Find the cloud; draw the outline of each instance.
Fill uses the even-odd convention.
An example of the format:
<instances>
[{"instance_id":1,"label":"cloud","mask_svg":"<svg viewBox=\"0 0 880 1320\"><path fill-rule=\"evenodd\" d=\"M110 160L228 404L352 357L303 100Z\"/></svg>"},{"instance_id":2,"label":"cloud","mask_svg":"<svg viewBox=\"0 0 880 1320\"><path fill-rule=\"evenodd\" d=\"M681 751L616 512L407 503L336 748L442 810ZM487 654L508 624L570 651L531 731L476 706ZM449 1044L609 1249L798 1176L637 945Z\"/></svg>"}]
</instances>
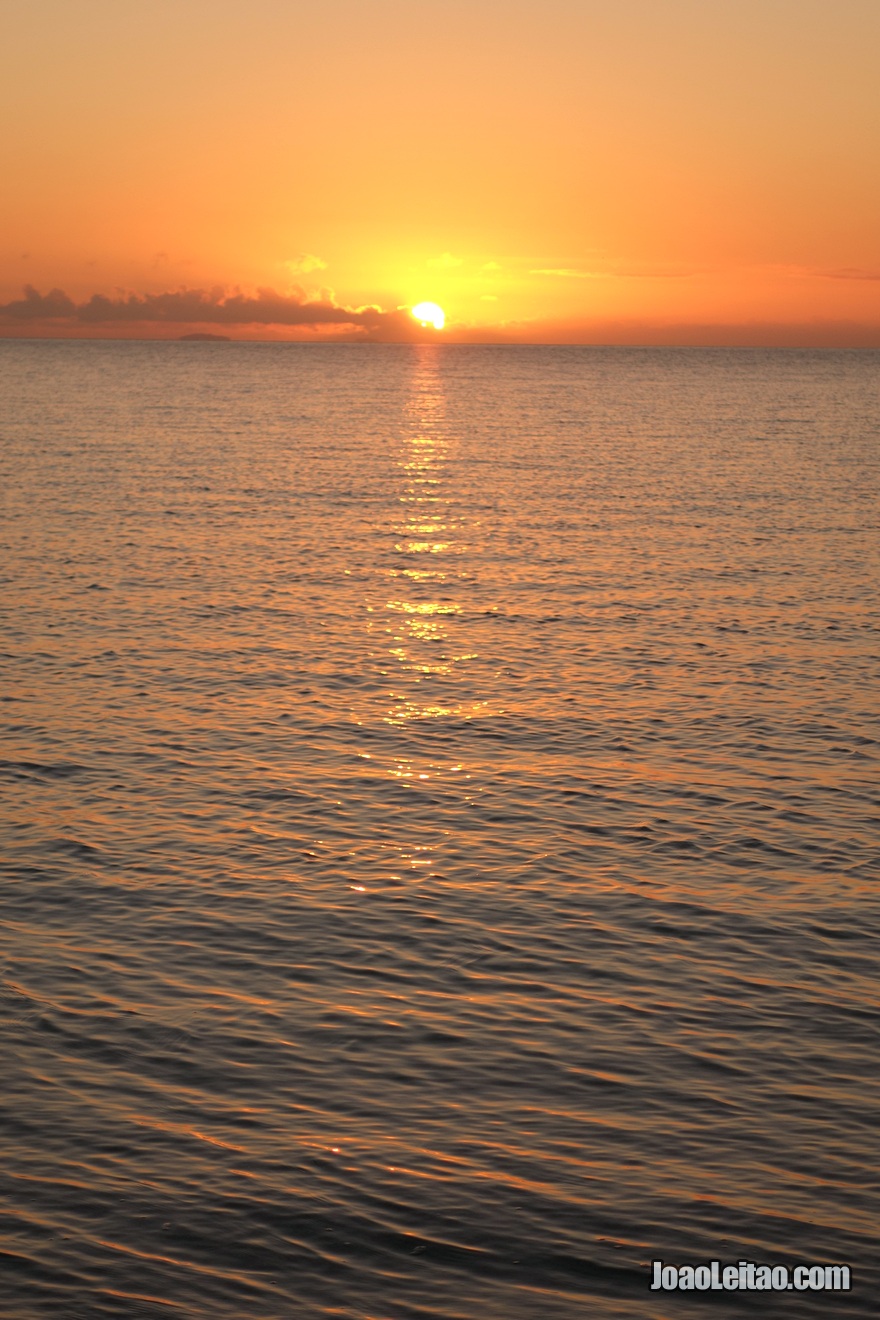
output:
<instances>
[{"instance_id":1,"label":"cloud","mask_svg":"<svg viewBox=\"0 0 880 1320\"><path fill-rule=\"evenodd\" d=\"M0 317L14 321L33 321L47 319L70 318L76 315L76 305L64 292L56 288L44 296L30 285L25 285L23 298L0 306Z\"/></svg>"},{"instance_id":2,"label":"cloud","mask_svg":"<svg viewBox=\"0 0 880 1320\"><path fill-rule=\"evenodd\" d=\"M750 274L783 279L804 280L824 279L863 282L880 282L880 269L857 267L828 268L786 263L766 263L744 268Z\"/></svg>"},{"instance_id":3,"label":"cloud","mask_svg":"<svg viewBox=\"0 0 880 1320\"><path fill-rule=\"evenodd\" d=\"M429 258L426 264L429 268L449 270L462 266L464 264L463 259L455 256L447 251L436 257Z\"/></svg>"},{"instance_id":4,"label":"cloud","mask_svg":"<svg viewBox=\"0 0 880 1320\"><path fill-rule=\"evenodd\" d=\"M586 279L596 277L590 272L585 272L567 268L539 268L530 270L529 273L535 275L565 278Z\"/></svg>"},{"instance_id":5,"label":"cloud","mask_svg":"<svg viewBox=\"0 0 880 1320\"><path fill-rule=\"evenodd\" d=\"M288 269L297 274L307 274L317 271L327 269L328 263L318 256L310 253L302 253L296 258L284 263Z\"/></svg>"},{"instance_id":6,"label":"cloud","mask_svg":"<svg viewBox=\"0 0 880 1320\"><path fill-rule=\"evenodd\" d=\"M841 280L870 281L880 281L880 271L857 268L843 268L834 270L825 270L816 272L826 278Z\"/></svg>"},{"instance_id":7,"label":"cloud","mask_svg":"<svg viewBox=\"0 0 880 1320\"><path fill-rule=\"evenodd\" d=\"M481 301L489 301L493 302L498 301L497 295L487 294L481 295Z\"/></svg>"},{"instance_id":8,"label":"cloud","mask_svg":"<svg viewBox=\"0 0 880 1320\"><path fill-rule=\"evenodd\" d=\"M97 292L78 304L57 287L44 295L31 286L25 286L23 298L0 305L0 325L28 327L36 331L41 323L76 333L99 327L122 330L126 326L180 327L214 325L250 327L338 327L343 337L392 342L406 342L425 337L405 307L387 312L376 306L348 307L337 304L328 289L319 298L308 298L302 289L283 295L271 289L260 289L253 295L227 291L220 287L139 294L121 292L112 297Z\"/></svg>"},{"instance_id":9,"label":"cloud","mask_svg":"<svg viewBox=\"0 0 880 1320\"><path fill-rule=\"evenodd\" d=\"M418 326L405 306L386 311L374 306L347 308L328 298L308 300L302 290L286 296L266 288L251 296L222 290L185 289L157 294L119 294L112 298L99 293L78 304L57 288L44 295L29 285L21 298L0 306L0 337L131 337L180 338L180 331L210 326L243 326L245 338L311 338L327 326L332 339L344 342L401 343L448 340L454 343L509 343L605 345L680 345L853 347L880 348L880 322L828 321L785 323L697 324L631 320L501 321L493 325L452 325L442 334Z\"/></svg>"},{"instance_id":10,"label":"cloud","mask_svg":"<svg viewBox=\"0 0 880 1320\"><path fill-rule=\"evenodd\" d=\"M483 264L480 271L489 273L498 271L502 268L496 261L490 261Z\"/></svg>"},{"instance_id":11,"label":"cloud","mask_svg":"<svg viewBox=\"0 0 880 1320\"><path fill-rule=\"evenodd\" d=\"M649 279L666 279L689 278L698 274L705 274L706 272L693 267L676 266L672 264L645 266L616 266L604 273L616 278Z\"/></svg>"},{"instance_id":12,"label":"cloud","mask_svg":"<svg viewBox=\"0 0 880 1320\"><path fill-rule=\"evenodd\" d=\"M220 287L210 290L190 289L154 294L124 294L114 298L95 293L85 302L76 305L62 290L55 289L44 296L31 286L26 286L23 298L0 306L0 318L7 320L66 320L89 324L130 322L248 324L291 326L296 325L341 324L370 327L378 325L386 314L375 307L347 308L325 299L307 300L301 290L289 295L282 295L270 289L260 289L254 297L239 293L228 295Z\"/></svg>"},{"instance_id":13,"label":"cloud","mask_svg":"<svg viewBox=\"0 0 880 1320\"><path fill-rule=\"evenodd\" d=\"M641 279L670 278L684 278L699 273L693 268L687 268L668 264L652 266L635 266L613 265L597 270L581 270L573 268L544 268L530 269L529 274L557 278L578 279L632 278Z\"/></svg>"}]
</instances>

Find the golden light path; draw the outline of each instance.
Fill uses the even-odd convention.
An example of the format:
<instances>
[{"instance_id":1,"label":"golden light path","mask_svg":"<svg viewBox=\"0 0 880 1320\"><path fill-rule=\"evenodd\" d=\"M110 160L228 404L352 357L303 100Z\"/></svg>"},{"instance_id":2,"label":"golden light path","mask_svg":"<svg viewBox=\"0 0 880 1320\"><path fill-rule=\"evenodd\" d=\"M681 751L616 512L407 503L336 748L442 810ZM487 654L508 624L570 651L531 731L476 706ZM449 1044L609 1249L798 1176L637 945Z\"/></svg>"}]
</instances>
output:
<instances>
[{"instance_id":1,"label":"golden light path","mask_svg":"<svg viewBox=\"0 0 880 1320\"><path fill-rule=\"evenodd\" d=\"M434 302L425 301L413 306L411 310L411 315L423 325L430 325L437 330L443 329L445 322L445 314L442 308Z\"/></svg>"}]
</instances>

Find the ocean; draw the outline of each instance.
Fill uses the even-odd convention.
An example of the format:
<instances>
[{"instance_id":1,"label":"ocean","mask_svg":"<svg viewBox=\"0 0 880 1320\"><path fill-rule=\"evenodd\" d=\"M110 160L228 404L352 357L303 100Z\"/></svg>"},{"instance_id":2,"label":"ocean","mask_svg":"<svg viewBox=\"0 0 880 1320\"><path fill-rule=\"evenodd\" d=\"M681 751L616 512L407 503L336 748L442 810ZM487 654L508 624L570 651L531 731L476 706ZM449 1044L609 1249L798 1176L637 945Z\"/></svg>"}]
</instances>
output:
<instances>
[{"instance_id":1,"label":"ocean","mask_svg":"<svg viewBox=\"0 0 880 1320\"><path fill-rule=\"evenodd\" d=\"M672 1317L874 1317L880 1285L877 1248L878 508L880 353L792 350L33 341L0 341L3 626L3 790L0 1248L1 1314L14 1320L668 1320ZM653 1263L849 1264L852 1292L663 1291L651 1288Z\"/></svg>"}]
</instances>

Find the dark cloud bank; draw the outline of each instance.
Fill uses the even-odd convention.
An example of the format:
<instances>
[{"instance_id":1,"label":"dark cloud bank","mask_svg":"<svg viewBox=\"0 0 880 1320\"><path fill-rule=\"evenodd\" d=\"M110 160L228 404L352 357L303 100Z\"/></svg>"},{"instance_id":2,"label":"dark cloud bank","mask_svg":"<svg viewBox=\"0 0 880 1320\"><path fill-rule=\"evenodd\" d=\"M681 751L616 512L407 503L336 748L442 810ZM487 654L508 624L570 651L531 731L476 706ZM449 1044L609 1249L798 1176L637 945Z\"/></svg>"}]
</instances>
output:
<instances>
[{"instance_id":1,"label":"dark cloud bank","mask_svg":"<svg viewBox=\"0 0 880 1320\"><path fill-rule=\"evenodd\" d=\"M44 294L26 285L23 297L0 305L0 337L73 337L184 338L186 331L206 331L208 327L239 328L243 338L297 338L396 343L446 339L450 342L684 346L880 347L880 324L824 321L793 323L692 324L637 321L552 321L508 323L493 326L455 327L442 334L416 324L405 309L386 311L372 305L355 309L340 306L329 298L310 300L301 289L287 296L265 288L254 296L226 292L223 288L182 290L152 294L94 295L78 304L59 288ZM859 278L874 278L872 273L856 272ZM839 277L854 278L852 272L843 272Z\"/></svg>"},{"instance_id":2,"label":"dark cloud bank","mask_svg":"<svg viewBox=\"0 0 880 1320\"><path fill-rule=\"evenodd\" d=\"M0 322L24 328L50 323L65 327L108 327L131 325L184 327L193 325L305 327L339 326L359 338L378 339L410 338L415 327L405 311L385 312L376 307L346 308L327 300L308 300L300 291L287 296L265 288L255 295L229 294L219 288L208 291L197 289L139 295L134 293L112 298L99 293L78 304L59 288L44 294L27 285L22 298L0 305Z\"/></svg>"}]
</instances>

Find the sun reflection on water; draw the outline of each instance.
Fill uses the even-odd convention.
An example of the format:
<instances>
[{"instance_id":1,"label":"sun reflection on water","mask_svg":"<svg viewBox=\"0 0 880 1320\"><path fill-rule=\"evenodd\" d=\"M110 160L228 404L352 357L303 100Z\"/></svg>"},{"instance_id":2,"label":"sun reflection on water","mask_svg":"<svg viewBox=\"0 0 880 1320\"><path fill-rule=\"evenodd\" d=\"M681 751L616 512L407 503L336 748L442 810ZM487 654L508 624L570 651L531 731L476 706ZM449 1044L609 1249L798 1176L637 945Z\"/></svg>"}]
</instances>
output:
<instances>
[{"instance_id":1,"label":"sun reflection on water","mask_svg":"<svg viewBox=\"0 0 880 1320\"><path fill-rule=\"evenodd\" d=\"M448 556L464 554L468 547L462 538L463 518L454 510L447 489L449 465L457 446L446 421L446 401L437 356L430 347L417 356L406 413L407 428L396 461L401 483L397 497L400 514L391 524L395 562L387 569L396 589L383 606L387 653L394 669L407 680L404 690L393 692L394 705L385 714L386 723L400 727L413 720L434 720L467 714L457 702L449 701L450 691L422 695L416 686L424 680L453 678L458 664L474 655L453 648L449 624L463 613L463 604L452 595L456 576L449 573ZM437 567L422 567L427 556L438 559ZM412 594L401 593L408 583ZM431 595L424 594L430 583Z\"/></svg>"},{"instance_id":2,"label":"sun reflection on water","mask_svg":"<svg viewBox=\"0 0 880 1320\"><path fill-rule=\"evenodd\" d=\"M440 857L448 845L449 831L431 824L431 806L450 793L464 808L479 791L471 780L471 767L452 760L443 751L452 727L491 713L488 702L474 687L476 653L470 626L469 521L460 497L459 440L448 422L440 356L431 345L415 353L409 395L404 411L404 426L392 458L394 474L389 517L376 530L384 550L384 582L367 605L367 629L372 642L371 655L384 688L374 715L393 736L392 751L364 755L365 764L395 785L395 826L377 843L384 858L384 884L431 882L440 874ZM368 898L373 886L355 890Z\"/></svg>"}]
</instances>

